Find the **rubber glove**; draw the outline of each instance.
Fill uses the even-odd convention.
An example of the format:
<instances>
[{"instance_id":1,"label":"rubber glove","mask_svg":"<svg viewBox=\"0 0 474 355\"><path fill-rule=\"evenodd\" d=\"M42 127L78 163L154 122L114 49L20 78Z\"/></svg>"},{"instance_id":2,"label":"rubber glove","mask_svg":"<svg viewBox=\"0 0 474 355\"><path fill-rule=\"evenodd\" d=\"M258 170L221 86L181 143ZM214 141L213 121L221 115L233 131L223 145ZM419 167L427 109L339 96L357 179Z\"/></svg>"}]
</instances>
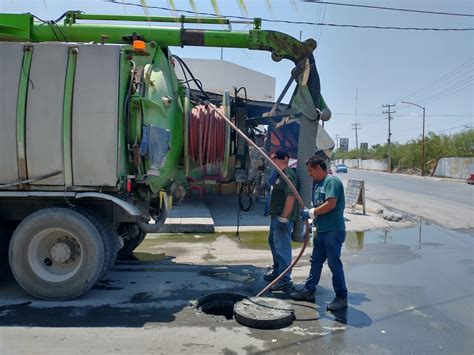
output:
<instances>
[{"instance_id":1,"label":"rubber glove","mask_svg":"<svg viewBox=\"0 0 474 355\"><path fill-rule=\"evenodd\" d=\"M305 221L309 219L310 217L309 209L307 208L302 208L300 214L301 218Z\"/></svg>"}]
</instances>

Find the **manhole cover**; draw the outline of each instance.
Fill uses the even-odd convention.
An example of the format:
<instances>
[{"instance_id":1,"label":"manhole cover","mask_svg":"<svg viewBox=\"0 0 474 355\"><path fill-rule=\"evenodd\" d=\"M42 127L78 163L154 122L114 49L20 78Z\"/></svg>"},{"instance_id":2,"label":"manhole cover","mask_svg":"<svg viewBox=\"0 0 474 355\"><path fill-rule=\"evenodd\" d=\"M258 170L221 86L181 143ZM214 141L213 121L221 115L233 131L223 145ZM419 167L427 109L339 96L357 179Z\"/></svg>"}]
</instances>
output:
<instances>
[{"instance_id":1,"label":"manhole cover","mask_svg":"<svg viewBox=\"0 0 474 355\"><path fill-rule=\"evenodd\" d=\"M232 319L234 314L234 305L238 302L244 299L248 296L242 294L234 293L214 293L203 296L198 299L196 303L196 307L202 312L206 314L217 316L223 316L227 319Z\"/></svg>"},{"instance_id":2,"label":"manhole cover","mask_svg":"<svg viewBox=\"0 0 474 355\"><path fill-rule=\"evenodd\" d=\"M234 313L236 321L243 325L253 328L262 329L278 329L286 327L292 324L295 318L294 311L288 303L282 300L274 298L258 297L252 297L241 300L234 305Z\"/></svg>"}]
</instances>

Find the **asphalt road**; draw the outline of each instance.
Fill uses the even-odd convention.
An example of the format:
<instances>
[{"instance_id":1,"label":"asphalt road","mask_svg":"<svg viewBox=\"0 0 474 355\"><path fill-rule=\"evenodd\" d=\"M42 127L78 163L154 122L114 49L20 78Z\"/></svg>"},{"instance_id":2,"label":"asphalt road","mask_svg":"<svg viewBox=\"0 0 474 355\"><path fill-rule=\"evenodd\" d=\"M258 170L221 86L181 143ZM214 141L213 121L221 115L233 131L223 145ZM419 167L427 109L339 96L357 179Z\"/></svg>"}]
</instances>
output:
<instances>
[{"instance_id":1,"label":"asphalt road","mask_svg":"<svg viewBox=\"0 0 474 355\"><path fill-rule=\"evenodd\" d=\"M140 247L137 260L120 262L87 294L76 300L61 302L36 300L24 292L8 274L0 275L0 354L160 354L394 354L471 354L474 348L473 325L472 251L474 242L471 236L447 230L429 224L407 229L348 233L342 254L349 292L349 309L333 313L325 309L334 296L329 268L324 267L315 302L288 302L295 312L294 325L278 330L265 330L248 328L222 316L202 313L194 307L195 301L210 293L237 293L255 296L266 284L263 280L264 265L270 262L270 251L239 243L232 237L202 238L189 234L181 241L174 236L164 240L158 236L149 239ZM292 274L295 282L302 282L309 273L310 261L307 253ZM286 294L276 293L272 297L289 300ZM198 257L202 249L209 251L205 257Z\"/></svg>"},{"instance_id":2,"label":"asphalt road","mask_svg":"<svg viewBox=\"0 0 474 355\"><path fill-rule=\"evenodd\" d=\"M346 183L348 179L360 179L365 181L367 198L378 202L386 207L398 210L419 217L424 220L440 225L447 228L473 234L474 230L474 220L472 211L474 206L474 186L455 180L442 179L436 178L374 172L352 169L346 174L335 174Z\"/></svg>"},{"instance_id":3,"label":"asphalt road","mask_svg":"<svg viewBox=\"0 0 474 355\"><path fill-rule=\"evenodd\" d=\"M448 230L428 223L406 229L387 229L348 233L343 250L343 259L349 293L349 309L336 313L327 312L326 306L334 296L329 269L325 265L315 302L290 302L296 318L292 326L278 330L264 330L248 328L222 316L204 313L195 308L196 300L210 293L242 293L254 296L266 285L262 278L265 268L271 261L265 238L254 233L255 239L238 241L233 237L196 235L149 236L137 251L136 260L118 262L93 289L77 300L62 302L36 300L24 292L9 273L0 274L0 354L116 354L310 354L319 353L392 354L472 353L474 347L473 328L473 256L472 187L461 183L425 178L350 170L349 174L337 174L346 182L348 178L363 179L366 183L367 198L384 205L384 210L397 209L451 229L461 229L469 234ZM309 272L311 255L307 252L292 273L295 283L304 281ZM219 209L230 214L230 206L224 202ZM285 294L273 294L276 298L289 299Z\"/></svg>"}]
</instances>

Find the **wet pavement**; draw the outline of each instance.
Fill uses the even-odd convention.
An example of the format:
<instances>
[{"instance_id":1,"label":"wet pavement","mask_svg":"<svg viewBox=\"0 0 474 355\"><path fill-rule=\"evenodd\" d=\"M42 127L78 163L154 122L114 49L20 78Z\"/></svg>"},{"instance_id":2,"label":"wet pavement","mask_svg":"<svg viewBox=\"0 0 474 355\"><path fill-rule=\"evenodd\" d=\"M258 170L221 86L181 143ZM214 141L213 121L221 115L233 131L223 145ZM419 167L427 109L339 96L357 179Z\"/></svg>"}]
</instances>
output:
<instances>
[{"instance_id":1,"label":"wet pavement","mask_svg":"<svg viewBox=\"0 0 474 355\"><path fill-rule=\"evenodd\" d=\"M367 354L396 353L471 353L474 348L473 326L474 314L474 240L472 235L462 234L431 225L422 225L407 229L349 233L342 253L349 293L349 306L347 310L334 313L326 311L326 306L333 298L330 272L325 265L314 303L290 301L297 317L292 326L278 330L262 330L246 328L223 316L203 314L194 307L196 300L209 293L232 292L254 296L267 284L261 279L271 258L266 243L266 232L241 234L242 244L236 240L233 233L150 235L137 251L135 260L118 262L99 284L78 300L64 302L48 302L36 300L24 293L9 274L0 277L0 353L35 353L49 342L54 353L66 352L80 344L83 352L108 353L122 351L128 353L191 353L195 354L242 353L302 353L354 353ZM309 270L310 247L293 272L294 282L303 281ZM273 297L287 299L287 295L275 293ZM293 255L300 248L296 243Z\"/></svg>"}]
</instances>

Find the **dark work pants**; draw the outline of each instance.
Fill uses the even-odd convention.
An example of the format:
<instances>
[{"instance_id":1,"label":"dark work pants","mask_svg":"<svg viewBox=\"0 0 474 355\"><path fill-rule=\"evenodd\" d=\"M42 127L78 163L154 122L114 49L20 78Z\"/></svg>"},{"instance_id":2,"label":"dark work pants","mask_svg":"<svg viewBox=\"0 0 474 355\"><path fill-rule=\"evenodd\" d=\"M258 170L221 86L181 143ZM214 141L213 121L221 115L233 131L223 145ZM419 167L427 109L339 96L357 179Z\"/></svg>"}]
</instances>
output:
<instances>
[{"instance_id":1,"label":"dark work pants","mask_svg":"<svg viewBox=\"0 0 474 355\"><path fill-rule=\"evenodd\" d=\"M345 239L346 233L345 231L338 231L334 232L317 232L312 253L310 274L305 283L305 289L309 291L315 291L316 287L319 283L323 265L327 258L328 261L328 265L332 273L332 284L337 297L346 298L347 296L347 289L345 283L345 277L342 262L340 258L342 245Z\"/></svg>"}]
</instances>

